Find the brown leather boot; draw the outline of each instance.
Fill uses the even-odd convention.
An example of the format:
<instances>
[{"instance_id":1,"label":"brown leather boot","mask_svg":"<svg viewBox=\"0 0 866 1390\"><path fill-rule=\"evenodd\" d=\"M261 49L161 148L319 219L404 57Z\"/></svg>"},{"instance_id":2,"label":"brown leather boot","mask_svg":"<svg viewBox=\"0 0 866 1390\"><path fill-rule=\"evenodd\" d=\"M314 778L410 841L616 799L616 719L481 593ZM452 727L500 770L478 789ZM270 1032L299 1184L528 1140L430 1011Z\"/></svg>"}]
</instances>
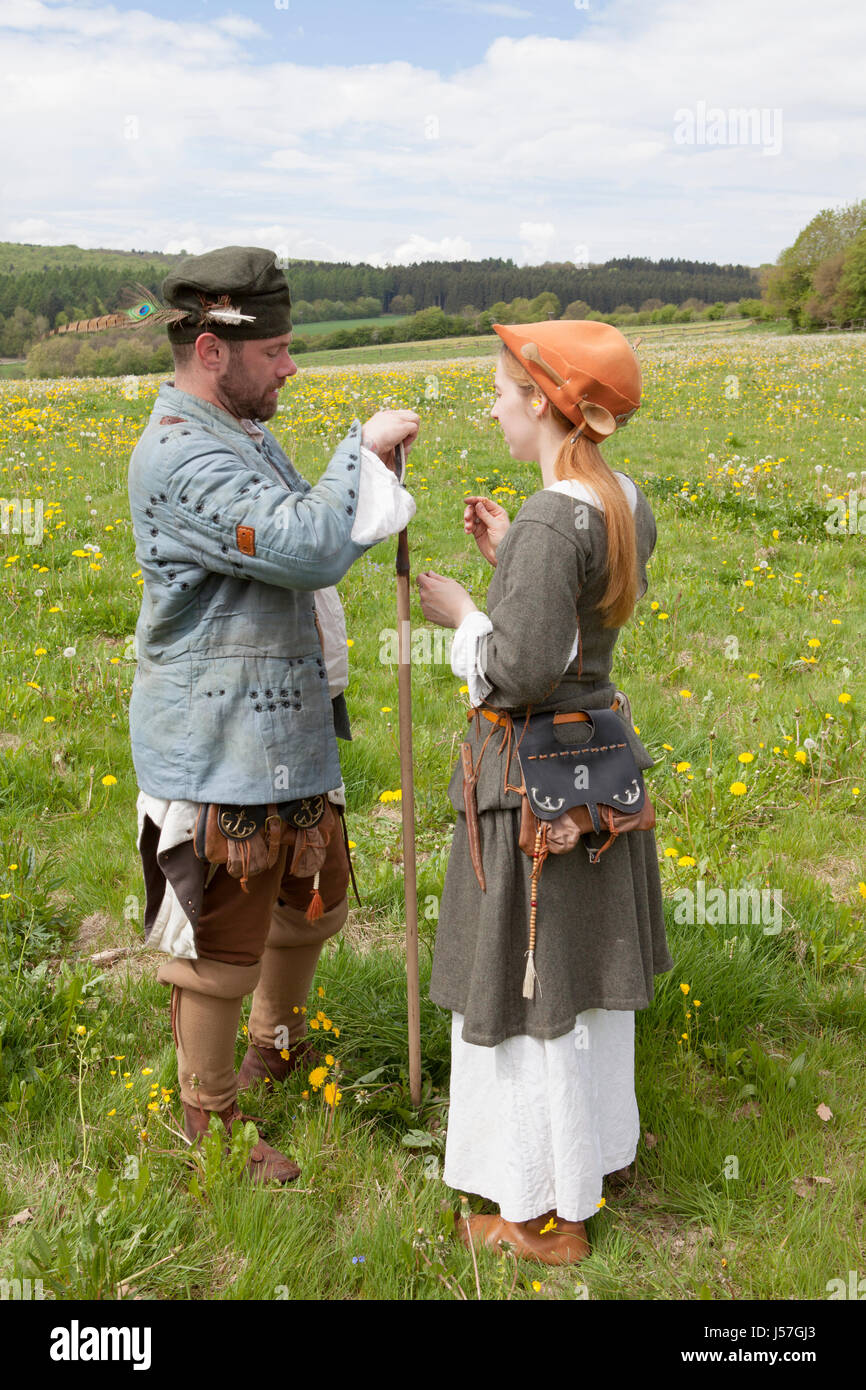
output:
<instances>
[{"instance_id":1,"label":"brown leather boot","mask_svg":"<svg viewBox=\"0 0 866 1390\"><path fill-rule=\"evenodd\" d=\"M590 1247L583 1222L565 1222L549 1212L546 1217L535 1218L530 1221L517 1223L504 1221L500 1215L475 1215L458 1220L457 1233L463 1244L469 1247L470 1237L475 1248L482 1246L503 1254L501 1242L508 1241L518 1257L550 1265L575 1264L590 1255ZM552 1218L556 1221L556 1229L541 1235L541 1229Z\"/></svg>"},{"instance_id":2,"label":"brown leather boot","mask_svg":"<svg viewBox=\"0 0 866 1390\"><path fill-rule=\"evenodd\" d=\"M271 1146L260 1139L251 1151L247 1165L247 1170L252 1180L261 1183L272 1180L284 1183L297 1179L300 1175L300 1168L291 1160ZM233 1122L246 1120L234 1102L222 1112L209 1112L199 1107L183 1102L186 1136L192 1140L197 1140L208 1130L211 1113L217 1113L230 1136Z\"/></svg>"},{"instance_id":3,"label":"brown leather boot","mask_svg":"<svg viewBox=\"0 0 866 1390\"><path fill-rule=\"evenodd\" d=\"M311 1069L324 1063L324 1055L316 1050L309 1039L304 1038L282 1050L258 1044L250 1043L241 1065L238 1078L239 1089L246 1089L257 1081L268 1079L274 1082L282 1082L299 1069ZM283 1050L289 1053L288 1057L283 1057Z\"/></svg>"}]
</instances>

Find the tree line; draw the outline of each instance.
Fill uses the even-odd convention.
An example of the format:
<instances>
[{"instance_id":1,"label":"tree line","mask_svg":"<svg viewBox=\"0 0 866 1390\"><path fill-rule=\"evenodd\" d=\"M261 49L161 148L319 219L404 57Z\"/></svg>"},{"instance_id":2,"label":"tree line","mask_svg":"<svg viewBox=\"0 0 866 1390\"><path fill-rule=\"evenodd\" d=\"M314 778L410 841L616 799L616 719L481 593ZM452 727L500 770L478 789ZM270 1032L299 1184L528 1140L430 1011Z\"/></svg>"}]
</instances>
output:
<instances>
[{"instance_id":1,"label":"tree line","mask_svg":"<svg viewBox=\"0 0 866 1390\"><path fill-rule=\"evenodd\" d=\"M833 326L841 327L866 320L866 199L835 209L822 209L806 226L791 246L784 250L766 277L766 301L773 310L788 318L793 329L805 330Z\"/></svg>"},{"instance_id":2,"label":"tree line","mask_svg":"<svg viewBox=\"0 0 866 1390\"><path fill-rule=\"evenodd\" d=\"M744 266L725 266L673 259L618 258L599 265L548 262L539 266L517 266L510 260L490 258L480 261L421 262L410 266L379 267L290 259L283 263L289 280L296 324L412 313L430 308L469 318L517 300L535 300L540 293L551 293L563 306L579 300L607 315L625 303L638 309L647 299L680 305L691 299L702 303L729 302L758 293L758 271ZM20 357L43 333L69 322L111 312L118 307L124 287L135 280L157 296L166 273L181 257L23 246L0 242L0 356Z\"/></svg>"}]
</instances>

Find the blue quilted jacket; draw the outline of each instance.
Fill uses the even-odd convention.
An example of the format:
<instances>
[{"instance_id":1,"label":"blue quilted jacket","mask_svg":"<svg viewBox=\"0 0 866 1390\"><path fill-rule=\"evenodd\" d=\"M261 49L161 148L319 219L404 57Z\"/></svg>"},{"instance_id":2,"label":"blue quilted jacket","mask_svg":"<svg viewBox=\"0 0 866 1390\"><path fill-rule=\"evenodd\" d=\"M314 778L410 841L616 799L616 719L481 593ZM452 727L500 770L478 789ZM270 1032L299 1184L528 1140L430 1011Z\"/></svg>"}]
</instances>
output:
<instances>
[{"instance_id":1,"label":"blue quilted jacket","mask_svg":"<svg viewBox=\"0 0 866 1390\"><path fill-rule=\"evenodd\" d=\"M350 540L359 494L361 423L356 419L315 487L301 477L267 428L259 442L224 411L165 382L129 465L129 493L138 562L143 574L142 607L136 631L137 667L129 706L132 752L139 788L157 798L256 804L294 799L340 786L341 776L326 670L315 618L314 591L335 584L369 547Z\"/></svg>"}]
</instances>

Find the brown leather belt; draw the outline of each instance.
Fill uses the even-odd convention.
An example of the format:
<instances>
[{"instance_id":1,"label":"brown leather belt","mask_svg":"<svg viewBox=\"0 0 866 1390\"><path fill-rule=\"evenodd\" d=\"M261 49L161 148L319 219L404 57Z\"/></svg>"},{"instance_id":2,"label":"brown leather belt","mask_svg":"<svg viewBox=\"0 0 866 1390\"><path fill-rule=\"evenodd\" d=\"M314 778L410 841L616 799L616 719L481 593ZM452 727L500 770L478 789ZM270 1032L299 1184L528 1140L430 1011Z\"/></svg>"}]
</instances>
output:
<instances>
[{"instance_id":1,"label":"brown leather belt","mask_svg":"<svg viewBox=\"0 0 866 1390\"><path fill-rule=\"evenodd\" d=\"M467 718L471 721L476 712L480 714L493 724L505 727L508 721L502 712L495 711L484 706L480 706L476 709L472 709L467 712ZM589 716L581 711L567 713L558 713L554 715L554 724L573 722L589 722ZM615 709L620 707L620 700L616 697L609 707Z\"/></svg>"}]
</instances>

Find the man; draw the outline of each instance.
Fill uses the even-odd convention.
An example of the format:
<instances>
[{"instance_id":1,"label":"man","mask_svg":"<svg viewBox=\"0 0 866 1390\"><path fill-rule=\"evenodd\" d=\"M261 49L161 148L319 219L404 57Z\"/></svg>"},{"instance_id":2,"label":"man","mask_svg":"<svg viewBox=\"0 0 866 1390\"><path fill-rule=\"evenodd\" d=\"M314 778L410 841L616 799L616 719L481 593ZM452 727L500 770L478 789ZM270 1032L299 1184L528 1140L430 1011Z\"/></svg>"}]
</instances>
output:
<instances>
[{"instance_id":1,"label":"man","mask_svg":"<svg viewBox=\"0 0 866 1390\"><path fill-rule=\"evenodd\" d=\"M234 1051L243 996L253 991L248 1050L239 1075L242 1086L258 1078L283 1079L306 1058L304 1008L323 943L340 929L347 917L348 854L327 802L343 800L335 727L350 736L342 694L332 702L328 686L329 604L321 636L314 593L334 585L370 546L405 527L416 506L389 468L397 442L413 443L420 418L412 411L379 411L363 426L355 419L315 487L302 479L263 422L276 413L280 390L297 369L289 354L291 329L289 288L272 252L256 248L228 247L183 261L162 285L176 377L160 387L151 418L130 460L129 489L137 556L144 582L136 642L138 664L130 704L132 751L139 787L139 842L146 884L145 932L149 943L168 953L157 978L172 987L172 1019L186 1132L193 1139L216 1112L229 1130L238 1113ZM252 1151L249 1170L256 1180L297 1178L297 1165L262 1141ZM275 804L281 818L264 819Z\"/></svg>"}]
</instances>

